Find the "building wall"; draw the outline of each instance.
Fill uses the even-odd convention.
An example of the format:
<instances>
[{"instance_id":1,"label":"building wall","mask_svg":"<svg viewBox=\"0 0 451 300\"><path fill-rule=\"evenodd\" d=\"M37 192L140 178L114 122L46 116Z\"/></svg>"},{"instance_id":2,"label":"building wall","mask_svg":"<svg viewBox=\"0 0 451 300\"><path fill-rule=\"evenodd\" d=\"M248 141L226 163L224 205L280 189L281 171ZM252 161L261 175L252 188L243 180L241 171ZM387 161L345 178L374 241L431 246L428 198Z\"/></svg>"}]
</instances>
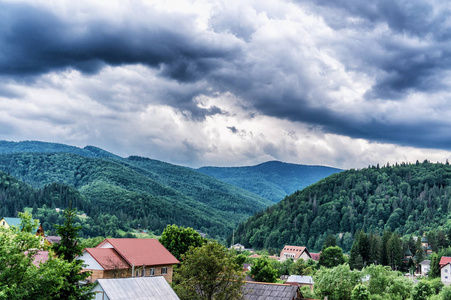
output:
<instances>
[{"instance_id":1,"label":"building wall","mask_svg":"<svg viewBox=\"0 0 451 300\"><path fill-rule=\"evenodd\" d=\"M118 269L112 270L101 270L85 269L82 271L92 271L91 276L87 278L91 283L100 278L120 278L135 277L138 271L138 277L141 277L143 273L142 274L143 267L135 268L135 272L132 276L132 269L126 269L122 270ZM154 276L162 276L170 283L172 282L173 270L173 265L160 265L158 266L144 266L145 273L145 277L149 277L149 269L154 267ZM167 274L162 274L161 272L163 267L167 267Z\"/></svg>"},{"instance_id":2,"label":"building wall","mask_svg":"<svg viewBox=\"0 0 451 300\"><path fill-rule=\"evenodd\" d=\"M8 223L3 219L1 219L0 222L0 226L4 227L8 229L10 227Z\"/></svg>"},{"instance_id":3,"label":"building wall","mask_svg":"<svg viewBox=\"0 0 451 300\"><path fill-rule=\"evenodd\" d=\"M310 259L310 257L306 252L305 250L299 258L301 258L305 261L308 261L306 260Z\"/></svg>"},{"instance_id":4,"label":"building wall","mask_svg":"<svg viewBox=\"0 0 451 300\"><path fill-rule=\"evenodd\" d=\"M95 294L95 298L92 300L109 300L109 298L104 292L100 284L96 284L96 285L92 290Z\"/></svg>"},{"instance_id":5,"label":"building wall","mask_svg":"<svg viewBox=\"0 0 451 300\"><path fill-rule=\"evenodd\" d=\"M450 285L451 281L451 265L449 264L448 264L443 267L442 266L441 273L441 281L446 285Z\"/></svg>"}]
</instances>

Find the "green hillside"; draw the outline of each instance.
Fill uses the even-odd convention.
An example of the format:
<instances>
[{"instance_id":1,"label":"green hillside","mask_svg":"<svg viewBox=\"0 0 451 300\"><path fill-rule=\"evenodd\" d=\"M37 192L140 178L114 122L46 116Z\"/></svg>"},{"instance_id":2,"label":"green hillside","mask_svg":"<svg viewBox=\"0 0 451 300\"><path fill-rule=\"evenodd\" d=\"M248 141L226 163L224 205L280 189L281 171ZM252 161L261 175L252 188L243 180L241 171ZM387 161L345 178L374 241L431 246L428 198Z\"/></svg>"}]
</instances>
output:
<instances>
[{"instance_id":1,"label":"green hillside","mask_svg":"<svg viewBox=\"0 0 451 300\"><path fill-rule=\"evenodd\" d=\"M154 231L158 233L168 224L174 223L180 225L189 226L207 233L212 237L223 238L241 221L270 204L268 200L190 169L140 157L121 158L95 147L79 148L56 144L49 144L49 151L45 151L45 142L28 142L22 146L7 142L0 151L0 159L0 169L36 188L41 188L54 182L75 187L91 205L90 212L95 215L103 215L117 218L110 222L121 222L124 228L140 228ZM25 150L29 151L15 153L15 151Z\"/></svg>"},{"instance_id":2,"label":"green hillside","mask_svg":"<svg viewBox=\"0 0 451 300\"><path fill-rule=\"evenodd\" d=\"M254 166L240 167L203 167L198 169L198 171L244 189L261 196L274 202L278 202L286 196L304 188L328 176L341 171L340 169L322 166L313 166L292 164L275 161L271 161Z\"/></svg>"},{"instance_id":3,"label":"green hillside","mask_svg":"<svg viewBox=\"0 0 451 300\"><path fill-rule=\"evenodd\" d=\"M434 164L426 161L422 163L381 167L372 167L360 170L350 170L332 175L310 186L287 197L280 202L258 213L239 226L235 232L235 241L254 248L282 248L284 244L305 245L313 251L319 251L327 235L333 234L339 237L339 243L345 250L349 250L355 232L361 229L367 232L381 232L388 228L400 234L417 234L440 227L451 228L449 218L451 211L451 166L447 164Z\"/></svg>"}]
</instances>

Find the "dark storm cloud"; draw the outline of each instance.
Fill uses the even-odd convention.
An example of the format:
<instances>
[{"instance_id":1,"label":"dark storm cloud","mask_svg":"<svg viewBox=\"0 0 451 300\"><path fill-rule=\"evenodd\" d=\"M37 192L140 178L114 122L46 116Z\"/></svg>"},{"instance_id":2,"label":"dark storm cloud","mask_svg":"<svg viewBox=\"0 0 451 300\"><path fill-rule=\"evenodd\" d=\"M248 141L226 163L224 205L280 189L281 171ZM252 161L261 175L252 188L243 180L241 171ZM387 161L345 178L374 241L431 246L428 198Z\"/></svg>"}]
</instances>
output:
<instances>
[{"instance_id":1,"label":"dark storm cloud","mask_svg":"<svg viewBox=\"0 0 451 300\"><path fill-rule=\"evenodd\" d=\"M398 99L404 96L405 92L414 91L426 92L443 88L440 72L451 67L451 33L449 19L451 12L449 6L436 7L442 2L426 1L404 1L382 0L375 1L341 0L321 0L312 2L312 9L323 16L324 21L338 30L345 29L353 29L365 36L370 31L382 24L387 25L390 31L390 35L377 36L364 38L363 41L344 41L345 47L336 47L343 62L348 62L347 67L351 69L364 69L368 66L380 72L376 75L376 83L367 95L369 99ZM415 39L428 45L417 45L405 44L402 38ZM347 21L346 17L357 18L359 22L352 23ZM300 2L311 2L309 1L296 1ZM376 53L375 48L380 49Z\"/></svg>"},{"instance_id":2,"label":"dark storm cloud","mask_svg":"<svg viewBox=\"0 0 451 300\"><path fill-rule=\"evenodd\" d=\"M216 60L225 58L233 52L233 45L221 44L216 44L195 35L185 34L178 30L191 25L190 21L175 18L166 20L172 24L172 30L157 23L144 26L138 26L134 22L132 15L129 20L115 24L107 21L93 21L89 24L81 24L66 22L57 16L44 10L25 4L0 3L0 74L21 76L26 75L38 75L51 71L72 68L88 73L94 73L106 64L114 66L126 64L142 64L153 67L162 67L161 74L182 81L193 81L202 77L217 64Z\"/></svg>"}]
</instances>

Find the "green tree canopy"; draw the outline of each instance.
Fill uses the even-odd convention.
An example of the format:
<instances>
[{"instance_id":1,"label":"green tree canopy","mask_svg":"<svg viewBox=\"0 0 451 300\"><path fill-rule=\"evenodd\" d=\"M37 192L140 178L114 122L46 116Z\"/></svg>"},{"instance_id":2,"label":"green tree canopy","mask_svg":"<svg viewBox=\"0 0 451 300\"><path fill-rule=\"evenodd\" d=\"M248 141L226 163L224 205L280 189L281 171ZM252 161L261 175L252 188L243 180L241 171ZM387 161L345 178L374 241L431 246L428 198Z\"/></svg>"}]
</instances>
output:
<instances>
[{"instance_id":1,"label":"green tree canopy","mask_svg":"<svg viewBox=\"0 0 451 300\"><path fill-rule=\"evenodd\" d=\"M340 247L336 246L332 247L327 248L321 253L319 261L319 265L322 266L329 268L335 267L339 265L344 263L345 261L342 250Z\"/></svg>"},{"instance_id":2,"label":"green tree canopy","mask_svg":"<svg viewBox=\"0 0 451 300\"><path fill-rule=\"evenodd\" d=\"M433 295L434 293L432 288L429 283L423 280L421 281L419 281L417 285L414 288L412 292L412 299L415 300L427 300L429 296Z\"/></svg>"},{"instance_id":3,"label":"green tree canopy","mask_svg":"<svg viewBox=\"0 0 451 300\"><path fill-rule=\"evenodd\" d=\"M277 281L277 270L272 266L270 259L264 256L263 257L255 259L253 263L251 268L250 275L252 275L255 281L260 282L268 282L273 283Z\"/></svg>"},{"instance_id":4,"label":"green tree canopy","mask_svg":"<svg viewBox=\"0 0 451 300\"><path fill-rule=\"evenodd\" d=\"M182 256L182 261L180 267L175 270L173 282L175 291L182 300L215 300L242 299L242 293L241 289L244 284L244 276L242 272L242 266L238 265L232 254L223 246L216 242L210 241L200 247L190 249L186 254Z\"/></svg>"},{"instance_id":5,"label":"green tree canopy","mask_svg":"<svg viewBox=\"0 0 451 300\"><path fill-rule=\"evenodd\" d=\"M315 284L314 289L315 293L319 299L323 299L327 296L329 300L351 300L351 293L355 286L358 282L361 276L359 271L351 271L348 264L343 264L337 266L333 268L327 268L321 267L314 277Z\"/></svg>"},{"instance_id":6,"label":"green tree canopy","mask_svg":"<svg viewBox=\"0 0 451 300\"><path fill-rule=\"evenodd\" d=\"M83 268L83 261L75 258L82 254L83 248L78 242L78 233L81 229L81 226L73 224L76 217L76 209L69 208L64 210L65 221L63 225L55 225L57 233L61 238L60 243L54 243L53 248L58 256L68 262L71 267L69 272L64 279L66 283L58 292L54 299L81 300L88 300L92 299L93 294L89 292L91 288L91 284L85 284L81 285L80 282L84 280L90 276L90 272L81 272Z\"/></svg>"},{"instance_id":7,"label":"green tree canopy","mask_svg":"<svg viewBox=\"0 0 451 300\"><path fill-rule=\"evenodd\" d=\"M5 300L34 299L38 300L53 299L58 299L55 295L67 284L64 279L66 275L70 272L71 265L65 261L53 256L53 252L49 251L49 259L45 262L37 266L33 263L35 257L39 250L45 250L43 247L44 243L43 238L34 234L31 229L38 227L38 222L33 220L30 213L20 214L19 215L22 219L20 228L14 227L7 229L0 226L0 299Z\"/></svg>"},{"instance_id":8,"label":"green tree canopy","mask_svg":"<svg viewBox=\"0 0 451 300\"><path fill-rule=\"evenodd\" d=\"M181 260L182 256L188 251L190 247L199 247L203 245L206 241L201 235L192 228L179 226L175 225L168 225L164 230L159 240L161 244L179 260Z\"/></svg>"},{"instance_id":9,"label":"green tree canopy","mask_svg":"<svg viewBox=\"0 0 451 300\"><path fill-rule=\"evenodd\" d=\"M351 295L351 299L354 300L368 300L370 295L366 286L362 284L357 284L352 291Z\"/></svg>"}]
</instances>

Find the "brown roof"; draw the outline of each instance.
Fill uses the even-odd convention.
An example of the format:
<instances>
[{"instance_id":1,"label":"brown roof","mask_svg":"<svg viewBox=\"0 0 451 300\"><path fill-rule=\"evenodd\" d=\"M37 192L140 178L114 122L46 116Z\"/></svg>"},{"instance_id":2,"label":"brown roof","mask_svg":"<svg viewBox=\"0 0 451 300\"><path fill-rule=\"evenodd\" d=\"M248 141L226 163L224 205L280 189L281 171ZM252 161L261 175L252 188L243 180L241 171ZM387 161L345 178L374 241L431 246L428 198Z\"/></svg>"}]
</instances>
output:
<instances>
[{"instance_id":1,"label":"brown roof","mask_svg":"<svg viewBox=\"0 0 451 300\"><path fill-rule=\"evenodd\" d=\"M297 298L297 294L298 286L282 284L263 283L257 282L246 282L243 288L243 293L244 299L249 300L292 300Z\"/></svg>"},{"instance_id":2,"label":"brown roof","mask_svg":"<svg viewBox=\"0 0 451 300\"><path fill-rule=\"evenodd\" d=\"M85 251L89 253L105 270L122 269L127 269L131 267L113 248L86 248Z\"/></svg>"},{"instance_id":3,"label":"brown roof","mask_svg":"<svg viewBox=\"0 0 451 300\"><path fill-rule=\"evenodd\" d=\"M147 239L125 238L109 238L111 239L106 239L95 248L99 248L109 242L124 260L125 259L130 265L140 266L144 265L149 266L155 265L176 264L180 262L156 239Z\"/></svg>"},{"instance_id":4,"label":"brown roof","mask_svg":"<svg viewBox=\"0 0 451 300\"><path fill-rule=\"evenodd\" d=\"M282 257L284 252L294 253L295 255L294 259L296 260L297 259L301 256L303 252L307 252L306 253L310 258L311 256L309 252L306 247L286 245L283 249L280 254L280 257Z\"/></svg>"}]
</instances>

